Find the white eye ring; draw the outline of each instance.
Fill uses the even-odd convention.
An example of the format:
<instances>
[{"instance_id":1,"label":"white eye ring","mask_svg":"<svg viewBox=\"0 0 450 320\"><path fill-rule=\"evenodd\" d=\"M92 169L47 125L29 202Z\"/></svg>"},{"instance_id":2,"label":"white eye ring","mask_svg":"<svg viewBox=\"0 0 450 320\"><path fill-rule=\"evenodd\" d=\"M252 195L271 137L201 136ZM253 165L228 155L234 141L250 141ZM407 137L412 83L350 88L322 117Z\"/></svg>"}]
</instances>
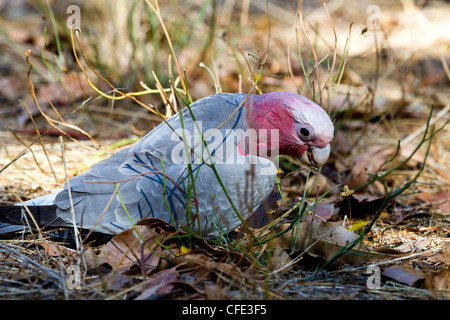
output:
<instances>
[{"instance_id":1,"label":"white eye ring","mask_svg":"<svg viewBox=\"0 0 450 320\"><path fill-rule=\"evenodd\" d=\"M296 127L298 137L303 141L310 141L314 139L314 130L310 125L306 124L297 124Z\"/></svg>"}]
</instances>

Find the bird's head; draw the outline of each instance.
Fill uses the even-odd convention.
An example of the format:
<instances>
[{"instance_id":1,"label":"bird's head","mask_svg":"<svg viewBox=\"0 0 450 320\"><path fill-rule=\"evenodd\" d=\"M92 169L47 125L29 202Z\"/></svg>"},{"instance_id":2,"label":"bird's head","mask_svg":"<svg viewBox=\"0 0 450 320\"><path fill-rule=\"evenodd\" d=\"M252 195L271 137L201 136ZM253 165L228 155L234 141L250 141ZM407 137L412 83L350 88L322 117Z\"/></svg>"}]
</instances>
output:
<instances>
[{"instance_id":1,"label":"bird's head","mask_svg":"<svg viewBox=\"0 0 450 320\"><path fill-rule=\"evenodd\" d=\"M328 159L330 152L330 143L333 138L334 131L334 127L329 116L319 105L300 95L288 92L274 92L261 95L253 95L248 99L246 107L246 119L249 126L257 130L266 129L268 133L268 137L264 142L258 141L258 148L264 147L269 149L277 147L279 154L288 155L299 158L306 164L318 167L324 165ZM278 135L277 140L270 136L274 128ZM275 139L277 146L273 145Z\"/></svg>"}]
</instances>

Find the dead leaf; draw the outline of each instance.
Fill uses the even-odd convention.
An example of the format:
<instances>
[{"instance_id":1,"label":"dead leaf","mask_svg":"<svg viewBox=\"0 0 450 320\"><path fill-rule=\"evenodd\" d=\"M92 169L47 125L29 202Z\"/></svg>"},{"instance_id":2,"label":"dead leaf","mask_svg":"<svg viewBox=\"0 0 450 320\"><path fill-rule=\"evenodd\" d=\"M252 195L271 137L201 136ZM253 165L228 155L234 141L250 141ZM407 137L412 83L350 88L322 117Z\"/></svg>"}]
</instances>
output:
<instances>
[{"instance_id":1,"label":"dead leaf","mask_svg":"<svg viewBox=\"0 0 450 320\"><path fill-rule=\"evenodd\" d=\"M240 265L244 265L248 266L253 264L243 253L232 251L231 252L224 249L219 246L213 246L204 239L200 238L193 239L195 246L199 248L190 253L199 252L199 249L203 250L205 255L205 253L216 258L221 259L227 258L234 262L239 262Z\"/></svg>"},{"instance_id":2,"label":"dead leaf","mask_svg":"<svg viewBox=\"0 0 450 320\"><path fill-rule=\"evenodd\" d=\"M365 151L359 154L354 157L350 166L351 170L351 177L348 183L349 189L354 189L359 186L365 184L369 179L367 173L375 174L377 169L389 158L387 157L395 151L391 148L387 147L384 145L373 145L368 147Z\"/></svg>"},{"instance_id":3,"label":"dead leaf","mask_svg":"<svg viewBox=\"0 0 450 320\"><path fill-rule=\"evenodd\" d=\"M431 288L435 289L436 290L449 290L450 288L450 269L448 266L442 270L432 278L431 283Z\"/></svg>"},{"instance_id":4,"label":"dead leaf","mask_svg":"<svg viewBox=\"0 0 450 320\"><path fill-rule=\"evenodd\" d=\"M233 275L236 270L235 265L228 263L216 262L211 258L207 257L205 253L199 253L199 250L193 250L188 253L180 255L176 257L172 260L175 265L183 265L190 268L195 268L199 269L201 267L210 271L218 271L224 273L228 275Z\"/></svg>"},{"instance_id":5,"label":"dead leaf","mask_svg":"<svg viewBox=\"0 0 450 320\"><path fill-rule=\"evenodd\" d=\"M154 253L159 253L159 249L153 240L155 234L150 231L147 227L140 226L136 226L136 229L129 229L122 232L101 248L100 253L97 257L102 263L107 263L114 268L128 268L134 264L140 264L140 261L145 261L146 268L156 267L159 261L159 257Z\"/></svg>"},{"instance_id":6,"label":"dead leaf","mask_svg":"<svg viewBox=\"0 0 450 320\"><path fill-rule=\"evenodd\" d=\"M375 248L371 248L371 251L381 254L381 257L388 255L393 256L404 256L407 254L393 248L381 247L376 248L375 246ZM371 259L379 259L380 257L375 256L375 257Z\"/></svg>"},{"instance_id":7,"label":"dead leaf","mask_svg":"<svg viewBox=\"0 0 450 320\"><path fill-rule=\"evenodd\" d=\"M74 250L61 245L55 243L51 243L47 241L38 241L40 242L36 242L36 244L42 247L50 256L55 257L62 257L69 256L75 259L78 257L78 253Z\"/></svg>"},{"instance_id":8,"label":"dead leaf","mask_svg":"<svg viewBox=\"0 0 450 320\"><path fill-rule=\"evenodd\" d=\"M425 275L416 270L410 267L406 264L402 266L397 266L389 268L383 271L382 275L386 277L390 278L398 282L406 285L411 286L416 285L417 281L425 279Z\"/></svg>"},{"instance_id":9,"label":"dead leaf","mask_svg":"<svg viewBox=\"0 0 450 320\"><path fill-rule=\"evenodd\" d=\"M117 235L104 246L99 249L99 254L91 257L95 261L88 261L92 264L100 264L107 263L113 268L117 268L127 270L133 265L138 265L146 270L150 270L156 267L159 263L162 250L160 245L168 235L168 231L175 230L168 223L159 219L146 219L139 222L136 226L126 230Z\"/></svg>"},{"instance_id":10,"label":"dead leaf","mask_svg":"<svg viewBox=\"0 0 450 320\"><path fill-rule=\"evenodd\" d=\"M417 239L406 242L401 245L396 247L397 250L404 253L409 252L414 252L423 251L427 249L427 248L431 243L431 239L427 238L422 238L424 239Z\"/></svg>"},{"instance_id":11,"label":"dead leaf","mask_svg":"<svg viewBox=\"0 0 450 320\"><path fill-rule=\"evenodd\" d=\"M431 157L427 157L425 164L435 170L439 177L439 179L443 180L450 181L450 174L448 170L435 160ZM403 144L400 150L400 156L405 159L411 156L416 147L417 146L411 143L406 143L408 144ZM419 164L423 162L425 155L423 150L419 150L411 157L411 161L414 161Z\"/></svg>"},{"instance_id":12,"label":"dead leaf","mask_svg":"<svg viewBox=\"0 0 450 320\"><path fill-rule=\"evenodd\" d=\"M444 213L450 213L450 190L448 189L444 189L446 190L441 190L435 193L431 194L428 192L424 192L417 195L416 198L425 202L430 203L434 207L439 209Z\"/></svg>"},{"instance_id":13,"label":"dead leaf","mask_svg":"<svg viewBox=\"0 0 450 320\"><path fill-rule=\"evenodd\" d=\"M196 249L198 250L192 250L187 253L178 255L178 256L172 259L172 263L178 266L184 266L188 268L194 268L199 266L200 265L205 265L207 260L208 259L206 254L200 250Z\"/></svg>"},{"instance_id":14,"label":"dead leaf","mask_svg":"<svg viewBox=\"0 0 450 320\"><path fill-rule=\"evenodd\" d=\"M360 237L357 234L348 230L338 223L326 221L314 221L310 222L303 222L298 225L298 235L296 230L291 230L276 238L275 241L280 247L286 249L290 248L292 236L297 235L296 248L307 251L309 253L323 257L326 261L330 261L336 254L348 244ZM369 252L365 245L360 242L348 252L341 256L336 262L352 265L359 265L367 261ZM284 230L290 226L289 224L283 224L277 232Z\"/></svg>"},{"instance_id":15,"label":"dead leaf","mask_svg":"<svg viewBox=\"0 0 450 320\"><path fill-rule=\"evenodd\" d=\"M144 282L143 285L146 289L134 300L145 300L151 297L156 294L169 294L172 290L174 286L173 283L178 277L178 273L175 267L169 269L163 270L151 275L150 279Z\"/></svg>"},{"instance_id":16,"label":"dead leaf","mask_svg":"<svg viewBox=\"0 0 450 320\"><path fill-rule=\"evenodd\" d=\"M440 263L442 262L446 264L444 265L450 266L450 243L447 243L439 252L432 255L427 258L427 260L433 263Z\"/></svg>"},{"instance_id":17,"label":"dead leaf","mask_svg":"<svg viewBox=\"0 0 450 320\"><path fill-rule=\"evenodd\" d=\"M400 223L406 219L412 217L432 215L432 211L426 208L420 206L408 205L410 206L402 207L395 207L391 213L389 217L389 222L394 224L396 225Z\"/></svg>"}]
</instances>

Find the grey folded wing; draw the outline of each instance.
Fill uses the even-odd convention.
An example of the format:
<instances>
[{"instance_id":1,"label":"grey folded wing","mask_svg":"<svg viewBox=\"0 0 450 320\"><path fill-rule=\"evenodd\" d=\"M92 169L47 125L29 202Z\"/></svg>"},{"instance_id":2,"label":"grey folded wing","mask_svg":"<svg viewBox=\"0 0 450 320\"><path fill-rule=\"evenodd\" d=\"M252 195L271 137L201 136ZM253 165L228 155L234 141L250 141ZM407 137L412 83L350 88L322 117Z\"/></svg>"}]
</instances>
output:
<instances>
[{"instance_id":1,"label":"grey folded wing","mask_svg":"<svg viewBox=\"0 0 450 320\"><path fill-rule=\"evenodd\" d=\"M188 226L203 234L211 234L219 230L230 231L241 223L235 208L244 220L262 201L271 192L276 176L276 168L270 160L237 153L223 153L223 147L230 139L230 130L245 130L245 109L236 110L245 95L223 94L206 98L192 104L193 118L186 107L181 114L183 122L178 114L158 126L135 145L119 152L93 166L86 172L69 180L63 191L56 196L55 203L58 208L57 215L68 223L72 218L72 204L74 209L77 224L86 228L94 228L98 231L115 234L144 218L153 217L162 219L177 226ZM223 154L215 166L217 174L227 190L227 196L211 167L204 162L202 156L205 151L200 135L206 139L210 155ZM180 151L189 157L180 162L173 150ZM196 213L198 221L189 221ZM233 140L234 150L238 141ZM186 144L193 149L185 149ZM219 130L210 130L221 126Z\"/></svg>"}]
</instances>

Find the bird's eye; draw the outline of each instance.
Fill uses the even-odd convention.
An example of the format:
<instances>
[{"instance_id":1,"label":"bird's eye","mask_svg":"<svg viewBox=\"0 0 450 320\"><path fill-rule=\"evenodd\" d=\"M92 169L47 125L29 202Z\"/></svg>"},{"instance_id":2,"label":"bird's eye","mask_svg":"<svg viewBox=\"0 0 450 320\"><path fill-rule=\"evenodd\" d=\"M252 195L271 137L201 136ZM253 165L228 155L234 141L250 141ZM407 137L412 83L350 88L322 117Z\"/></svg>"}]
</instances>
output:
<instances>
[{"instance_id":1,"label":"bird's eye","mask_svg":"<svg viewBox=\"0 0 450 320\"><path fill-rule=\"evenodd\" d=\"M303 136L308 137L310 133L308 129L304 128L301 128L300 132Z\"/></svg>"}]
</instances>

